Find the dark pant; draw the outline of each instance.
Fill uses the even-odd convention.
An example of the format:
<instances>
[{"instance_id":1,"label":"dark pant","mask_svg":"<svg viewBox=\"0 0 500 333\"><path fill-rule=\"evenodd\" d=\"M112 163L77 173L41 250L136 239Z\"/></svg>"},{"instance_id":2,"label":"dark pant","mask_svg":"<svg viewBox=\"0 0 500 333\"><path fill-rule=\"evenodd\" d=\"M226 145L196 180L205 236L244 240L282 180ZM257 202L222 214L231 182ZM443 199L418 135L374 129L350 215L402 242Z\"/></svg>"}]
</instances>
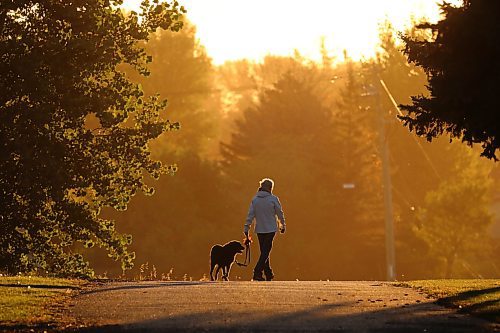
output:
<instances>
[{"instance_id":1,"label":"dark pant","mask_svg":"<svg viewBox=\"0 0 500 333\"><path fill-rule=\"evenodd\" d=\"M262 277L262 272L264 272L267 278L272 278L273 274L272 270L270 266L270 254L272 247L273 243L273 239L275 235L275 231L270 233L258 233L257 235L259 240L260 252L260 256L258 261L254 269L254 277Z\"/></svg>"}]
</instances>

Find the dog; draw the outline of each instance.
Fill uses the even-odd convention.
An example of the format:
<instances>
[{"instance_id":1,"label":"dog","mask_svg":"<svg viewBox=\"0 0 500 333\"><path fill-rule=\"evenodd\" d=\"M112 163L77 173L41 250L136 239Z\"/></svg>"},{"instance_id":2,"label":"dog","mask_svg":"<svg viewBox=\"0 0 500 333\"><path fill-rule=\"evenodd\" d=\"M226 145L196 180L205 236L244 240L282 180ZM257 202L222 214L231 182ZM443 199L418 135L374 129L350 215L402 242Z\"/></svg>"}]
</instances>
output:
<instances>
[{"instance_id":1,"label":"dog","mask_svg":"<svg viewBox=\"0 0 500 333\"><path fill-rule=\"evenodd\" d=\"M241 254L245 248L240 242L234 240L227 243L222 246L218 244L212 247L210 253L210 277L212 282L218 279L219 271L222 267L222 280L228 281L229 273L231 267L234 261L237 254ZM215 279L214 280L213 272L216 265Z\"/></svg>"}]
</instances>

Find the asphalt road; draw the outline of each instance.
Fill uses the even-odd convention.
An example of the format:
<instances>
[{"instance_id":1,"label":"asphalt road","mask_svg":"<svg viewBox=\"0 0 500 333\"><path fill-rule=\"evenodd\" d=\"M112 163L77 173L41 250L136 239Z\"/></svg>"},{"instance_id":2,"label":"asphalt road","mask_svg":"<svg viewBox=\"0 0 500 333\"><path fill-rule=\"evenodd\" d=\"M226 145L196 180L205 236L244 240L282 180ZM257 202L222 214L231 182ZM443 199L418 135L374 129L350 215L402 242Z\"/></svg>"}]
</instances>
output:
<instances>
[{"instance_id":1,"label":"asphalt road","mask_svg":"<svg viewBox=\"0 0 500 333\"><path fill-rule=\"evenodd\" d=\"M414 290L394 286L385 282L319 281L275 281L271 282L137 282L109 283L89 290L74 298L67 314L77 325L85 325L78 332L261 332L461 332L499 332L498 327L479 319L457 313L453 310L436 305L432 299Z\"/></svg>"}]
</instances>

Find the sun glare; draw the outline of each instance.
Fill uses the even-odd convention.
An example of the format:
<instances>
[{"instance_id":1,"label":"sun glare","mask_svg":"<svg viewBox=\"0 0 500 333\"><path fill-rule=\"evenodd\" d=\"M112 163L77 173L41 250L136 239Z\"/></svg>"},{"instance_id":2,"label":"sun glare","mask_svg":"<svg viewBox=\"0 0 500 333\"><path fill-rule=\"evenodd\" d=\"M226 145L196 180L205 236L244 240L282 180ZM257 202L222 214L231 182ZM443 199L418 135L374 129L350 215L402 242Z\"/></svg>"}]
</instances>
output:
<instances>
[{"instance_id":1,"label":"sun glare","mask_svg":"<svg viewBox=\"0 0 500 333\"><path fill-rule=\"evenodd\" d=\"M190 0L180 2L186 7L188 19L196 25L198 37L215 64L220 64L226 61L244 58L258 61L268 54L279 55L292 55L296 49L305 57L315 60L320 60L320 45L323 37L328 54L342 61L344 49L355 60L372 57L376 53L378 42L378 29L381 23L389 21L397 31L402 31L409 27L413 21L424 17L435 22L440 16L437 0L311 0L307 1L289 0ZM137 9L140 0L129 0L123 5L130 9ZM451 3L460 3L456 0Z\"/></svg>"}]
</instances>

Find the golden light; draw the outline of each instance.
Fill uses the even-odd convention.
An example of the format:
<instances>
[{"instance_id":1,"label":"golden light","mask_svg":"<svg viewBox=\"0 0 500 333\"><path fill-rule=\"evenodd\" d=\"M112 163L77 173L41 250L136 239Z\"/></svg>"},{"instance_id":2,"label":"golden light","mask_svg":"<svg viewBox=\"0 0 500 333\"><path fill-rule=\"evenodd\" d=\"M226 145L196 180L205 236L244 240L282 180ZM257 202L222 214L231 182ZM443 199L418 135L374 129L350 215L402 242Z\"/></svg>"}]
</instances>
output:
<instances>
[{"instance_id":1,"label":"golden light","mask_svg":"<svg viewBox=\"0 0 500 333\"><path fill-rule=\"evenodd\" d=\"M197 35L216 65L225 61L245 58L259 61L267 54L282 55L292 55L296 49L305 57L315 60L321 59L320 50L321 39L324 38L326 47L331 55L342 61L344 49L353 60L372 57L377 49L379 29L381 22L388 21L400 32L411 26L412 21L424 17L435 22L439 17L439 8L436 0L311 0L307 1L289 0L190 0L181 2L188 11L187 18L197 26ZM130 9L137 9L140 0L126 0L124 6ZM457 4L461 2L456 0L451 2Z\"/></svg>"}]
</instances>

